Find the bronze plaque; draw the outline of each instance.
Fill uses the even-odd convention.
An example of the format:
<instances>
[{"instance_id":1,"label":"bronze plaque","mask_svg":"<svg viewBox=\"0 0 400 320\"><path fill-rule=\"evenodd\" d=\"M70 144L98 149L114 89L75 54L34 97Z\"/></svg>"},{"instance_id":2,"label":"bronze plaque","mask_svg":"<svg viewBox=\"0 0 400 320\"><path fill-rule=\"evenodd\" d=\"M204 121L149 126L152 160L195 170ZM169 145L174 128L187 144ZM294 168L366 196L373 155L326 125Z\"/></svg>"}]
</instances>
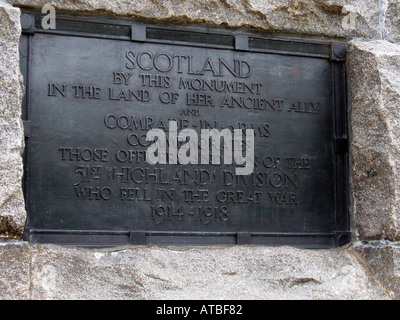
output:
<instances>
[{"instance_id":1,"label":"bronze plaque","mask_svg":"<svg viewBox=\"0 0 400 320\"><path fill-rule=\"evenodd\" d=\"M346 49L344 44L297 38L286 38L237 30L213 29L200 26L154 25L106 18L57 17L57 29L42 29L40 15L27 13L23 15L24 32L21 41L21 64L27 90L24 105L26 141L24 186L28 216L25 238L30 241L92 246L113 246L133 244L198 245L225 244L284 244L305 247L333 247L350 241L347 190L347 150L345 74Z\"/></svg>"}]
</instances>

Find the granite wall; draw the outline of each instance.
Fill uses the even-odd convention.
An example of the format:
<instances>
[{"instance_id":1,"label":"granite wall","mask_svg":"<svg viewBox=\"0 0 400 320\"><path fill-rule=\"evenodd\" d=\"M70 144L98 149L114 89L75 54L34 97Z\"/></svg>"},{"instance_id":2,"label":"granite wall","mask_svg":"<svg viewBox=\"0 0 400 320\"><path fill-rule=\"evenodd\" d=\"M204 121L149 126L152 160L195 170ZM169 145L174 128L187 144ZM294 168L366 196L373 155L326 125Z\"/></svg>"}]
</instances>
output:
<instances>
[{"instance_id":1,"label":"granite wall","mask_svg":"<svg viewBox=\"0 0 400 320\"><path fill-rule=\"evenodd\" d=\"M164 1L56 0L51 1L13 0L0 0L0 171L0 299L400 299L399 225L400 219L400 174L399 170L400 130L400 0L353 1L337 0L296 1L292 0L168 0ZM347 65L349 94L351 207L354 242L343 248L327 250L309 250L286 247L259 247L245 246L201 248L131 247L110 251L25 243L21 238L26 218L21 182L23 170L22 159L24 137L21 116L21 106L24 90L19 66L20 8L40 9L46 4L52 4L57 10L85 14L102 14L180 23L200 23L215 26L246 27L268 32L275 32L344 40L348 43L348 60Z\"/></svg>"}]
</instances>

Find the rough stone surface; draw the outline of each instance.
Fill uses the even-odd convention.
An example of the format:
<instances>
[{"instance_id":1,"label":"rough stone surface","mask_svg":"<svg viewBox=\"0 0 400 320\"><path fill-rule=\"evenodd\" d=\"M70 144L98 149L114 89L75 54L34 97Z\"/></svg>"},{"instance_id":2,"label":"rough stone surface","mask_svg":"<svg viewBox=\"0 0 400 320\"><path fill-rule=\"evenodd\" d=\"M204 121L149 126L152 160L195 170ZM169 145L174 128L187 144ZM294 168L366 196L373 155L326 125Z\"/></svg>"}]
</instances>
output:
<instances>
[{"instance_id":1,"label":"rough stone surface","mask_svg":"<svg viewBox=\"0 0 400 320\"><path fill-rule=\"evenodd\" d=\"M399 200L400 184L400 122L398 116L398 112L400 97L400 46L386 41L359 42L355 41L350 45L349 66L349 81L351 88L351 119L352 137L351 141L352 149L352 186L354 197L355 221L359 233L360 239L370 240L385 239L394 241L399 239L400 206Z\"/></svg>"},{"instance_id":2,"label":"rough stone surface","mask_svg":"<svg viewBox=\"0 0 400 320\"><path fill-rule=\"evenodd\" d=\"M305 250L288 247L267 248L263 247L190 248L177 250L176 248L144 247L128 248L112 252L71 248L52 245L40 245L20 243L12 243L0 246L0 274L4 277L0 280L1 298L36 299L166 299L183 300L192 299L199 300L238 299L242 300L253 299L368 299L381 300L388 299L387 295L374 280L352 250L335 249L331 250Z\"/></svg>"},{"instance_id":3,"label":"rough stone surface","mask_svg":"<svg viewBox=\"0 0 400 320\"><path fill-rule=\"evenodd\" d=\"M0 243L0 300L12 300L29 299L30 295L30 279L29 281L30 273L30 255L29 245L21 243L16 244L8 243Z\"/></svg>"},{"instance_id":4,"label":"rough stone surface","mask_svg":"<svg viewBox=\"0 0 400 320\"><path fill-rule=\"evenodd\" d=\"M385 35L388 40L399 43L400 41L400 0L388 0L386 5L384 9L386 9L384 13L384 23L383 25L385 29L386 34Z\"/></svg>"},{"instance_id":5,"label":"rough stone surface","mask_svg":"<svg viewBox=\"0 0 400 320\"><path fill-rule=\"evenodd\" d=\"M0 215L0 237L12 238L21 236L25 222L26 216L21 185L23 171L21 155L23 151L23 133L21 115L21 103L23 94L22 83L22 78L19 67L19 38L21 31L19 19L20 15L20 10L0 0L0 112Z\"/></svg>"},{"instance_id":6,"label":"rough stone surface","mask_svg":"<svg viewBox=\"0 0 400 320\"><path fill-rule=\"evenodd\" d=\"M400 297L400 245L387 242L380 242L376 244L372 243L366 245L360 244L353 246L354 250L359 253L362 258L366 261L369 267L378 281L383 284L390 297L399 301Z\"/></svg>"},{"instance_id":7,"label":"rough stone surface","mask_svg":"<svg viewBox=\"0 0 400 320\"><path fill-rule=\"evenodd\" d=\"M0 243L0 299L337 299L400 299L400 250L398 245L388 241L400 240L399 179L399 150L400 124L397 111L400 99L400 46L390 42L400 43L400 0L203 0L174 1L148 0L137 1L115 0L52 0L10 0L14 7L4 0L0 0L0 173L0 238L21 237L26 217L21 187L23 139L20 107L22 99L22 80L19 70L18 44L20 31L18 6L38 10L50 2L60 14L64 10L78 13L116 15L141 19L154 19L167 22L198 23L236 27L249 27L265 31L350 40L348 66L351 95L351 147L352 157L351 172L354 216L359 240L386 239L378 244L359 243L351 249L319 250L303 250L286 247L248 247L172 249L155 247L130 248L112 252L69 248L60 246L28 244L21 241Z\"/></svg>"},{"instance_id":8,"label":"rough stone surface","mask_svg":"<svg viewBox=\"0 0 400 320\"><path fill-rule=\"evenodd\" d=\"M277 31L282 32L334 37L376 39L382 39L382 31L380 23L382 12L382 7L379 1L361 0L314 0L310 1L292 0L184 0L176 1L146 0L142 1L78 0L74 1L62 0L58 0L50 2L57 10L79 11L87 13L101 13L126 16L137 18L146 18L184 22L203 22L214 25L223 25L235 27L247 26L273 32ZM11 3L18 6L33 8L41 8L49 2L45 0L34 1L30 0L12 0Z\"/></svg>"}]
</instances>

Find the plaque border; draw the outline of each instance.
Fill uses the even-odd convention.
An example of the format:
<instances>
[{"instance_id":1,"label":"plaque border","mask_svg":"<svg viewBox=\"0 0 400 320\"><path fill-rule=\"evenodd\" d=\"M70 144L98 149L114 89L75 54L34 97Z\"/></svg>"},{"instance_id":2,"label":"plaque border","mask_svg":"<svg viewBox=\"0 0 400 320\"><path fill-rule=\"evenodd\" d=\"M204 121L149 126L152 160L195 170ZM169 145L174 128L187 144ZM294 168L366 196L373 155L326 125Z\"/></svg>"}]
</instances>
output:
<instances>
[{"instance_id":1,"label":"plaque border","mask_svg":"<svg viewBox=\"0 0 400 320\"><path fill-rule=\"evenodd\" d=\"M253 30L216 27L200 25L164 24L160 22L141 22L123 18L112 18L103 16L63 15L57 14L56 29L42 29L41 21L45 15L27 10L22 10L21 19L22 33L20 43L20 61L21 71L24 77L25 94L22 103L22 118L24 126L25 150L23 155L24 169L23 186L27 215L27 222L23 237L25 241L98 248L137 245L197 246L224 245L287 245L303 248L330 248L343 246L351 242L349 194L349 160L347 92L346 79L346 43L334 40L310 38L291 35L258 32ZM29 183L30 92L30 51L32 38L35 33L40 33L142 42L212 48L218 49L300 56L330 60L332 69L333 143L335 192L334 211L334 231L329 233L241 232L172 232L139 230L123 231L95 230L44 230L29 227L30 198L26 187Z\"/></svg>"}]
</instances>

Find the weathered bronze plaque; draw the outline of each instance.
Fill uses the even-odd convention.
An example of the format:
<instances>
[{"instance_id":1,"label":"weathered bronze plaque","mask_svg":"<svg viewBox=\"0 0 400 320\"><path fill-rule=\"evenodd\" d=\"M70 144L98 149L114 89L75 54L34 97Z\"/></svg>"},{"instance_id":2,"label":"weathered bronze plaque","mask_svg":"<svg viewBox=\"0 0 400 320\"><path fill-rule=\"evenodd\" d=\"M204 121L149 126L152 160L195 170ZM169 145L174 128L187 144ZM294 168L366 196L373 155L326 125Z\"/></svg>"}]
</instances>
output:
<instances>
[{"instance_id":1,"label":"weathered bronze plaque","mask_svg":"<svg viewBox=\"0 0 400 320\"><path fill-rule=\"evenodd\" d=\"M56 29L43 29L40 15L29 13L22 15L21 63L27 89L24 106L26 141L24 186L28 216L25 239L30 241L93 246L112 246L134 244L199 245L218 244L285 244L303 247L333 247L350 241L347 190L347 152L345 70L346 47L340 43L273 36L240 30L214 29L198 26L153 25L91 17L57 17Z\"/></svg>"}]
</instances>

